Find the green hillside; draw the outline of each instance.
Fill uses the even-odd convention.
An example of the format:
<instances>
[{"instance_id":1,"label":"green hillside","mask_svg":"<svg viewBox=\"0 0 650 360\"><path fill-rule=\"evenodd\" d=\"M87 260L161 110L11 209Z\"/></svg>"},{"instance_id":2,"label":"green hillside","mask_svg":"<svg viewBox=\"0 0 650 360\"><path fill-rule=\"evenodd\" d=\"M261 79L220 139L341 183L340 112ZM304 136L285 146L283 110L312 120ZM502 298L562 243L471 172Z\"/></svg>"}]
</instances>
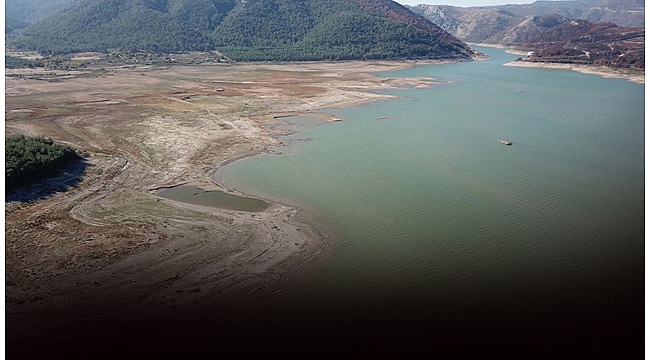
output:
<instances>
[{"instance_id":1,"label":"green hillside","mask_svg":"<svg viewBox=\"0 0 650 360\"><path fill-rule=\"evenodd\" d=\"M9 40L10 44L20 48L35 50L43 54L91 51L106 51L110 49L121 49L130 50L145 49L155 52L164 52L212 49L212 41L190 25L181 22L181 16L174 16L177 12L169 12L168 4L173 1L159 0L86 0L77 2L72 6L29 27L20 34ZM185 0L186 4L201 0Z\"/></svg>"},{"instance_id":2,"label":"green hillside","mask_svg":"<svg viewBox=\"0 0 650 360\"><path fill-rule=\"evenodd\" d=\"M220 51L239 60L263 60L269 58L284 60L312 60L327 59L332 60L366 58L370 59L387 58L439 57L468 54L465 46L436 27L418 26L412 23L417 18L413 14L405 12L399 15L408 17L404 20L382 10L378 1L376 6L364 8L360 1L339 0L321 1L317 0L305 1L287 0L265 1L261 0L248 2L245 7L240 7L232 11L215 33L215 43Z\"/></svg>"},{"instance_id":3,"label":"green hillside","mask_svg":"<svg viewBox=\"0 0 650 360\"><path fill-rule=\"evenodd\" d=\"M85 51L107 51L112 49L143 50L154 52L172 52L217 50L236 61L266 61L409 58L470 57L471 49L422 17L389 0L127 0L79 0L71 7L31 26L9 39L8 43L16 48L36 50L42 53L65 53Z\"/></svg>"}]
</instances>

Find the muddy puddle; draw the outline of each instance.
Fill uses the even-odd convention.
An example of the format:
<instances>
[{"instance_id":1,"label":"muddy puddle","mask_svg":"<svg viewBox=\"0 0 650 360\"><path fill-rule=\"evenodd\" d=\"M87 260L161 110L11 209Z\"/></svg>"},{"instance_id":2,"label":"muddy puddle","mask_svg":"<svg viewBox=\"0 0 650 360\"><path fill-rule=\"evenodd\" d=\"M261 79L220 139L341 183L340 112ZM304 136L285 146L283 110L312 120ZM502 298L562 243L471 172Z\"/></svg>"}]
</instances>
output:
<instances>
[{"instance_id":1,"label":"muddy puddle","mask_svg":"<svg viewBox=\"0 0 650 360\"><path fill-rule=\"evenodd\" d=\"M197 205L206 206L230 210L253 212L259 212L263 211L269 207L268 203L261 200L234 195L219 191L209 191L193 186L184 185L171 188L158 190L156 194L161 197L172 200Z\"/></svg>"}]
</instances>

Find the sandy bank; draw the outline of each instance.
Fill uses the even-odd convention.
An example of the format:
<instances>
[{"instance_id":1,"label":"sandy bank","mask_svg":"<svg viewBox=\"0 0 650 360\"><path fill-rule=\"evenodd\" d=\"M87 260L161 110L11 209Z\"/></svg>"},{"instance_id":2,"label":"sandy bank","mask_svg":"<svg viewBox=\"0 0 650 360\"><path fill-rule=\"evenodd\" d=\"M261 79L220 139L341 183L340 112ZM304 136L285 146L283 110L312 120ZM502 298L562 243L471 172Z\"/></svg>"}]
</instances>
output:
<instances>
[{"instance_id":1,"label":"sandy bank","mask_svg":"<svg viewBox=\"0 0 650 360\"><path fill-rule=\"evenodd\" d=\"M510 54L519 55L527 55L527 51L518 50L511 48L511 47L499 44L483 43L467 43L471 46L489 47L493 48L504 49L505 52Z\"/></svg>"},{"instance_id":2,"label":"sandy bank","mask_svg":"<svg viewBox=\"0 0 650 360\"><path fill-rule=\"evenodd\" d=\"M632 82L643 84L645 83L645 74L641 72L631 70L615 69L607 67L591 65L566 64L552 63L528 62L526 61L514 61L503 65L508 66L513 66L537 68L559 69L572 70L586 74L597 75L606 78L619 78L626 79Z\"/></svg>"},{"instance_id":3,"label":"sandy bank","mask_svg":"<svg viewBox=\"0 0 650 360\"><path fill-rule=\"evenodd\" d=\"M506 49L507 47L503 45L498 44L480 43L474 43L468 42L467 44L471 46L488 47L503 49Z\"/></svg>"}]
</instances>

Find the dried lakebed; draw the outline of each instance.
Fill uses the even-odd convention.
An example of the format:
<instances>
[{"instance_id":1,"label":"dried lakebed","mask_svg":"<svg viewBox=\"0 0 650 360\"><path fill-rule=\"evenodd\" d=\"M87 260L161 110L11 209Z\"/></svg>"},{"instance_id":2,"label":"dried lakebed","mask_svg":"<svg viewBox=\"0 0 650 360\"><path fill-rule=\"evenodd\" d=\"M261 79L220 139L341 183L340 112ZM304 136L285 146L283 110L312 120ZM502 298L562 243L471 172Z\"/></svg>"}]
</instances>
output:
<instances>
[{"instance_id":1,"label":"dried lakebed","mask_svg":"<svg viewBox=\"0 0 650 360\"><path fill-rule=\"evenodd\" d=\"M231 190L219 188L208 178L220 164L255 154L269 146L280 145L279 135L286 135L280 115L305 113L338 106L348 106L391 97L374 91L404 86L427 87L435 82L430 78L379 78L371 73L411 67L409 62L350 62L342 63L267 64L161 67L110 68L69 72L38 69L7 70L5 81L5 133L51 137L56 141L68 143L86 154L87 167L78 187L27 203L5 202L7 353L12 356L83 354L87 351L112 353L116 341L128 348L141 348L155 352L162 339L181 342L176 331L192 334L189 324L227 310L230 304L246 302L247 296L270 283L281 281L301 263L319 261L324 239L309 226L296 220L297 209L276 203L259 212L237 211L183 203L158 197L150 190L182 184L234 194Z\"/></svg>"}]
</instances>

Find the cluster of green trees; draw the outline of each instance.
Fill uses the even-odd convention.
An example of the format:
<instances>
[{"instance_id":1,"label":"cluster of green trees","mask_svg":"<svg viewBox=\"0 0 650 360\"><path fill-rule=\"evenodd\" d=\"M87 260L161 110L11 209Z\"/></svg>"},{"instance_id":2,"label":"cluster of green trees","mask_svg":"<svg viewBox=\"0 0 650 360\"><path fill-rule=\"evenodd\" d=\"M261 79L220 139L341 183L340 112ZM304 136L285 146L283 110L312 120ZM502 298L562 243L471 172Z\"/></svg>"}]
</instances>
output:
<instances>
[{"instance_id":1,"label":"cluster of green trees","mask_svg":"<svg viewBox=\"0 0 650 360\"><path fill-rule=\"evenodd\" d=\"M83 61L73 60L69 56L61 55L54 55L39 59L34 59L30 60L15 56L5 55L5 68L10 68L14 69L19 68L30 68L43 67L47 69L53 69L68 70L85 68L87 64Z\"/></svg>"},{"instance_id":2,"label":"cluster of green trees","mask_svg":"<svg viewBox=\"0 0 650 360\"><path fill-rule=\"evenodd\" d=\"M468 52L464 45L433 25L422 26L419 17L405 10L398 16L388 16L380 0L248 0L244 2L233 0L79 0L68 9L31 26L8 40L8 44L23 49L34 49L43 54L95 51L107 52L113 49L134 51L143 50L156 53L217 50L235 61L284 61L405 58L427 58L457 56L468 57Z\"/></svg>"},{"instance_id":3,"label":"cluster of green trees","mask_svg":"<svg viewBox=\"0 0 650 360\"><path fill-rule=\"evenodd\" d=\"M193 54L193 56L186 56L182 54L166 54L154 53L143 51L134 52L122 50L116 50L110 52L103 61L116 64L130 64L153 65L164 65L175 64L186 65L206 63L206 62L225 61L224 57L215 52L202 52Z\"/></svg>"},{"instance_id":4,"label":"cluster of green trees","mask_svg":"<svg viewBox=\"0 0 650 360\"><path fill-rule=\"evenodd\" d=\"M5 55L5 68L13 68L11 69L27 67L30 63L30 61L20 57ZM30 66L34 68L34 65Z\"/></svg>"},{"instance_id":5,"label":"cluster of green trees","mask_svg":"<svg viewBox=\"0 0 650 360\"><path fill-rule=\"evenodd\" d=\"M54 175L60 171L67 164L79 157L71 146L55 144L51 139L39 137L31 137L18 136L5 138L5 176L6 186L10 188Z\"/></svg>"}]
</instances>

